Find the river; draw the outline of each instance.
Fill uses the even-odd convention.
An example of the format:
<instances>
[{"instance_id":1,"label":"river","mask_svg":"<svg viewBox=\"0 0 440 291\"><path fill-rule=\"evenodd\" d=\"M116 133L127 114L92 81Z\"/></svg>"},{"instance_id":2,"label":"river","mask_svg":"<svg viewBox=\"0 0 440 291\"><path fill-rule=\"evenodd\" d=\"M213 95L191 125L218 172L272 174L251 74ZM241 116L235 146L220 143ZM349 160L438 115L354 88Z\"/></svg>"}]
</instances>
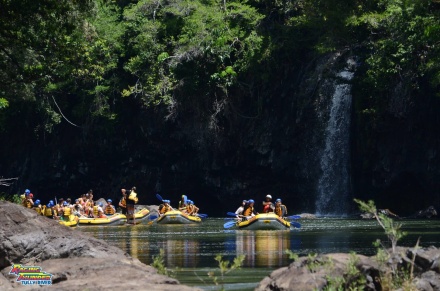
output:
<instances>
[{"instance_id":1,"label":"river","mask_svg":"<svg viewBox=\"0 0 440 291\"><path fill-rule=\"evenodd\" d=\"M291 262L285 250L290 250L302 256L311 253L324 253L347 252L353 251L360 254L373 255L376 251L372 244L377 238L387 242L384 233L374 220L343 219L327 218L308 220L300 220L301 229L290 231L252 231L228 229L222 228L226 220L219 218L209 218L196 225L155 225L117 226L81 226L77 228L122 249L146 264L151 264L153 256L157 256L162 248L164 252L164 261L172 276L178 279L181 283L192 286L196 286L206 290L219 290L221 286L216 286L207 274L213 270L218 276L218 282L227 290L253 290L258 283L274 269L287 265ZM398 245L405 246L414 246L420 236L420 245L426 247L432 245L440 247L440 220L405 220L400 221L403 225L403 230L408 233ZM224 260L233 260L237 255L244 254L245 258L241 269L232 271L221 278L218 272L218 262L214 259L218 254L222 255Z\"/></svg>"}]
</instances>

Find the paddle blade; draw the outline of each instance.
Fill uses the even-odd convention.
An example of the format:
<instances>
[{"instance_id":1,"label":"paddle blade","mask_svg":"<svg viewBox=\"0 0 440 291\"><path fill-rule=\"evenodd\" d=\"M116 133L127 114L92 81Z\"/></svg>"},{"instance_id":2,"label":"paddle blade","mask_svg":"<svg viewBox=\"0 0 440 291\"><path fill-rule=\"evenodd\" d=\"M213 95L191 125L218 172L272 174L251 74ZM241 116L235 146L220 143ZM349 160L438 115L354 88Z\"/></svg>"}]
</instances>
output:
<instances>
[{"instance_id":1,"label":"paddle blade","mask_svg":"<svg viewBox=\"0 0 440 291\"><path fill-rule=\"evenodd\" d=\"M235 221L229 221L224 224L224 228L227 228L225 229L233 227L236 223Z\"/></svg>"},{"instance_id":2,"label":"paddle blade","mask_svg":"<svg viewBox=\"0 0 440 291\"><path fill-rule=\"evenodd\" d=\"M152 220L154 220L158 218L158 216L154 215L150 215L149 219Z\"/></svg>"},{"instance_id":3,"label":"paddle blade","mask_svg":"<svg viewBox=\"0 0 440 291\"><path fill-rule=\"evenodd\" d=\"M230 216L234 216L234 217L238 214L231 212L227 212L227 215Z\"/></svg>"},{"instance_id":4,"label":"paddle blade","mask_svg":"<svg viewBox=\"0 0 440 291\"><path fill-rule=\"evenodd\" d=\"M296 228L301 228L301 224L297 222L290 222L291 226L295 227Z\"/></svg>"},{"instance_id":5,"label":"paddle blade","mask_svg":"<svg viewBox=\"0 0 440 291\"><path fill-rule=\"evenodd\" d=\"M185 195L183 195L183 198L184 204L187 204L187 196Z\"/></svg>"},{"instance_id":6,"label":"paddle blade","mask_svg":"<svg viewBox=\"0 0 440 291\"><path fill-rule=\"evenodd\" d=\"M163 201L163 200L160 194L157 193L156 196L158 200Z\"/></svg>"},{"instance_id":7,"label":"paddle blade","mask_svg":"<svg viewBox=\"0 0 440 291\"><path fill-rule=\"evenodd\" d=\"M286 217L288 219L299 219L302 217L299 215L294 215Z\"/></svg>"},{"instance_id":8,"label":"paddle blade","mask_svg":"<svg viewBox=\"0 0 440 291\"><path fill-rule=\"evenodd\" d=\"M209 216L206 214L199 214L199 213L196 215L202 218L206 218Z\"/></svg>"}]
</instances>

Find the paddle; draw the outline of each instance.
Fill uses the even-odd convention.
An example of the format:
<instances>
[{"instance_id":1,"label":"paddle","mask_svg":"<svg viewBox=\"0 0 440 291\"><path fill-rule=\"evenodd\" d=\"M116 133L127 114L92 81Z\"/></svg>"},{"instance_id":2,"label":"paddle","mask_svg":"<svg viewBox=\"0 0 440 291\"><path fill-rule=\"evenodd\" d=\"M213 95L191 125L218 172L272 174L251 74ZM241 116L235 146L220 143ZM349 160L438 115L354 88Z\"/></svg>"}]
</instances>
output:
<instances>
[{"instance_id":1,"label":"paddle","mask_svg":"<svg viewBox=\"0 0 440 291\"><path fill-rule=\"evenodd\" d=\"M227 215L236 217L238 215L235 213L231 212L227 212Z\"/></svg>"},{"instance_id":2,"label":"paddle","mask_svg":"<svg viewBox=\"0 0 440 291\"><path fill-rule=\"evenodd\" d=\"M285 218L290 219L299 219L302 217L299 215L291 215L293 216L288 216Z\"/></svg>"},{"instance_id":3,"label":"paddle","mask_svg":"<svg viewBox=\"0 0 440 291\"><path fill-rule=\"evenodd\" d=\"M290 222L291 226L294 226L296 228L301 228L301 224L297 222Z\"/></svg>"},{"instance_id":4,"label":"paddle","mask_svg":"<svg viewBox=\"0 0 440 291\"><path fill-rule=\"evenodd\" d=\"M150 215L149 219L152 220L154 220L158 218L158 216L156 215Z\"/></svg>"},{"instance_id":5,"label":"paddle","mask_svg":"<svg viewBox=\"0 0 440 291\"><path fill-rule=\"evenodd\" d=\"M183 201L186 206L187 203L187 196L185 195L183 195L183 199L185 199Z\"/></svg>"},{"instance_id":6,"label":"paddle","mask_svg":"<svg viewBox=\"0 0 440 291\"><path fill-rule=\"evenodd\" d=\"M225 229L233 227L236 223L235 221L229 221L224 224L224 228L227 228Z\"/></svg>"},{"instance_id":7,"label":"paddle","mask_svg":"<svg viewBox=\"0 0 440 291\"><path fill-rule=\"evenodd\" d=\"M206 214L201 214L197 213L196 215L202 218L206 218L209 216Z\"/></svg>"},{"instance_id":8,"label":"paddle","mask_svg":"<svg viewBox=\"0 0 440 291\"><path fill-rule=\"evenodd\" d=\"M162 196L157 193L156 196L158 200L163 201L162 197L160 197Z\"/></svg>"}]
</instances>

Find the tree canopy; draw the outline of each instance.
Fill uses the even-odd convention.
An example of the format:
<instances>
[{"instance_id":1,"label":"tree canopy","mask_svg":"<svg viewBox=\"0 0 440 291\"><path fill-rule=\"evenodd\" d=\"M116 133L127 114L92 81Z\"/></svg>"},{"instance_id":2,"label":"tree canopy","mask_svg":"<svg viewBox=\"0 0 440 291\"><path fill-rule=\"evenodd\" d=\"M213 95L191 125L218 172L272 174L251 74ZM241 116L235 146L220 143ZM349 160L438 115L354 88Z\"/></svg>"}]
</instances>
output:
<instances>
[{"instance_id":1,"label":"tree canopy","mask_svg":"<svg viewBox=\"0 0 440 291\"><path fill-rule=\"evenodd\" d=\"M269 87L284 71L300 67L317 56L348 47L362 47L366 67L364 83L377 97L393 82L403 81L414 91L427 82L435 93L440 85L439 60L440 22L439 13L440 5L437 1L375 0L359 1L263 0L81 0L72 1L62 0L21 1L1 0L0 19L0 110L13 115L19 106L30 106L39 117L33 125L48 133L63 119L75 125L96 118L117 119L121 102L127 98L135 100L141 107L168 106L171 118L177 116L180 110L193 110L195 114L215 127L216 118L232 99L239 99L246 96L255 102L262 98L271 98L270 91L257 91ZM380 106L373 102L366 106Z\"/></svg>"}]
</instances>

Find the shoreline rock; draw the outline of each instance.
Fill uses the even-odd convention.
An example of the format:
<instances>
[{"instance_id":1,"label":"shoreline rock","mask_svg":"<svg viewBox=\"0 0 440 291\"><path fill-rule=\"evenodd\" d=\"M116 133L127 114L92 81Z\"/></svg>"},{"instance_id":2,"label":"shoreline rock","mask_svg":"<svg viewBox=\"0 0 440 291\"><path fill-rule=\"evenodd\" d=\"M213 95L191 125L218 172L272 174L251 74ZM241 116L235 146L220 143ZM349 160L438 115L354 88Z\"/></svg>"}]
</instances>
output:
<instances>
[{"instance_id":1,"label":"shoreline rock","mask_svg":"<svg viewBox=\"0 0 440 291\"><path fill-rule=\"evenodd\" d=\"M201 290L180 284L178 280L158 274L156 269L141 262L137 259L130 256L119 248L110 245L104 241L97 239L79 231L61 225L56 221L40 216L33 210L24 208L23 206L0 200L0 290L6 290L24 288L28 290L41 290L41 287L26 287L16 282L16 276L8 274L13 263L30 266L35 265L41 267L43 271L53 274L53 285L43 287L47 289L52 288L59 290L104 290L145 288L149 290L173 290L177 288L181 291L192 290Z\"/></svg>"},{"instance_id":2,"label":"shoreline rock","mask_svg":"<svg viewBox=\"0 0 440 291\"><path fill-rule=\"evenodd\" d=\"M405 270L401 275L405 274L409 276L412 262L414 262L412 279L408 279L406 283L411 285L414 290L425 291L440 290L440 250L432 246L428 248L419 248L397 247L395 254L388 250L390 257L380 264L375 256L369 257L357 254L335 253L304 257L299 258L288 266L280 268L274 271L260 282L254 291L285 290L299 290L303 291L320 290L331 287L335 290L335 283L341 283L342 290L347 290L355 284L358 290L390 290L390 282L387 276L398 270Z\"/></svg>"}]
</instances>

